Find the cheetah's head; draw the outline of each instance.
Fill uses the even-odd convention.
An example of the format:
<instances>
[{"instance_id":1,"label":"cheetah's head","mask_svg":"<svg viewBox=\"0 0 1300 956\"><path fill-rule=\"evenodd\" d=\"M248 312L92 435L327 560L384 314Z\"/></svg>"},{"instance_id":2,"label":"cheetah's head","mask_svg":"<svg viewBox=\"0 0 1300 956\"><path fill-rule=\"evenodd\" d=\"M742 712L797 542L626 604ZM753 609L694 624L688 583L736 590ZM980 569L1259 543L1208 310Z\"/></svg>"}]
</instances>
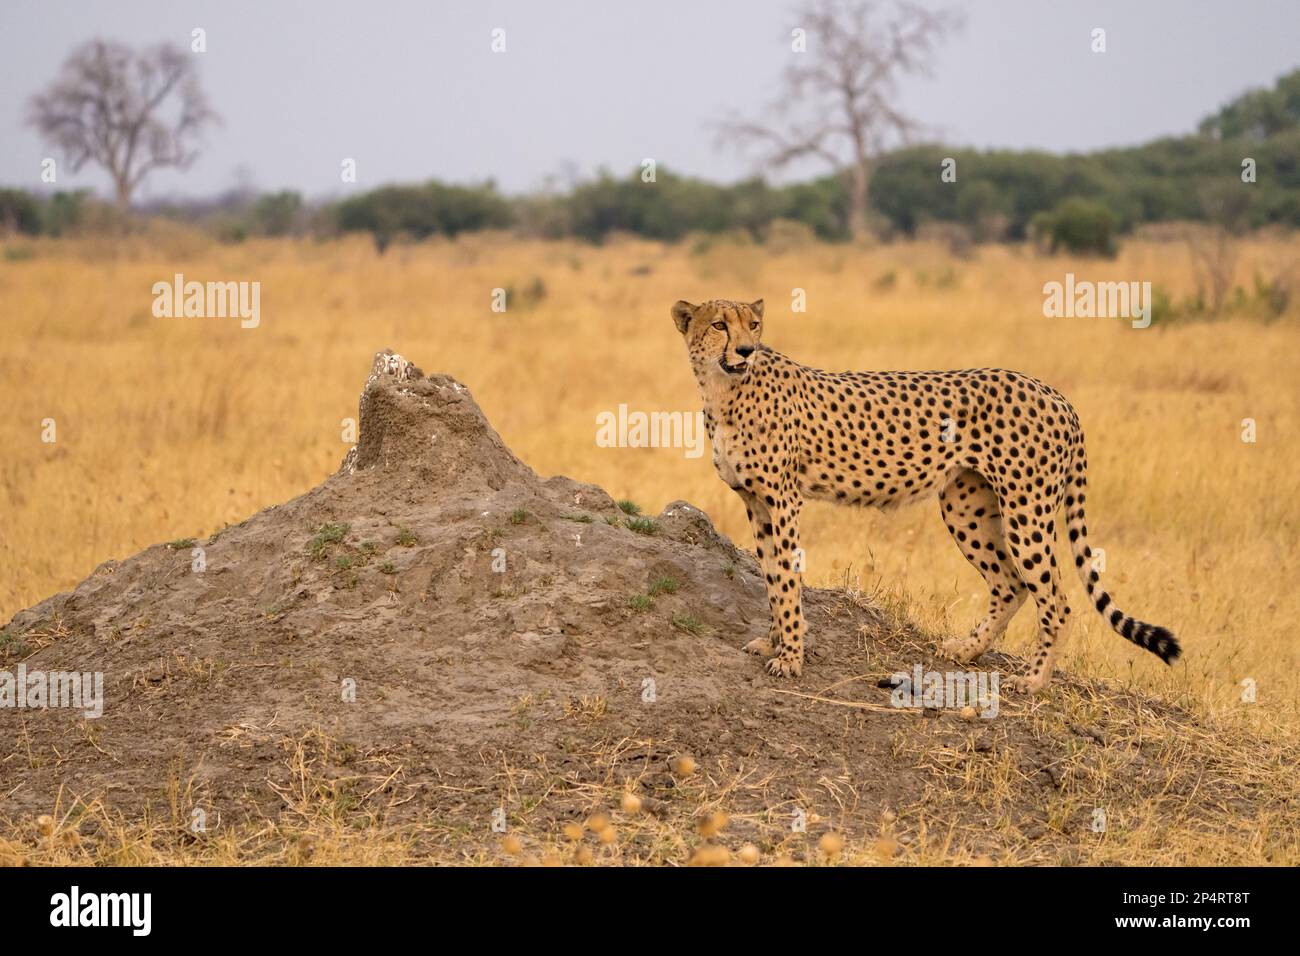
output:
<instances>
[{"instance_id":1,"label":"cheetah's head","mask_svg":"<svg viewBox=\"0 0 1300 956\"><path fill-rule=\"evenodd\" d=\"M716 367L729 376L742 377L748 372L759 344L762 329L763 299L749 303L743 303L726 300L714 300L697 305L681 300L674 304L671 311L677 329L683 334L692 362L696 367L711 370Z\"/></svg>"}]
</instances>

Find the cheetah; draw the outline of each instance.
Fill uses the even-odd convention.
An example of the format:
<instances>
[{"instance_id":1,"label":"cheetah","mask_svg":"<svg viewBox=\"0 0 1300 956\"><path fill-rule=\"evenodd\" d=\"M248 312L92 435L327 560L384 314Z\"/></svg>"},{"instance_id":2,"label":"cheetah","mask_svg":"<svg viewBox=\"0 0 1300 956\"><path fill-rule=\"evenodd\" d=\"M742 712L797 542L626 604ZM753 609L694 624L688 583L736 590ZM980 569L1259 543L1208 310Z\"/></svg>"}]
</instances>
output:
<instances>
[{"instance_id":1,"label":"cheetah","mask_svg":"<svg viewBox=\"0 0 1300 956\"><path fill-rule=\"evenodd\" d=\"M991 592L986 615L967 637L944 642L943 653L956 660L970 661L990 648L1029 596L1038 612L1039 643L1025 673L1009 682L1014 690L1035 694L1049 683L1072 613L1062 590L1055 547L1058 513L1062 508L1075 566L1094 606L1121 636L1172 664L1181 648L1170 630L1141 622L1120 611L1100 584L1085 524L1087 465L1079 417L1060 392L1022 373L994 368L951 371L833 373L804 366L762 344L763 301L749 303L716 300L697 305L678 300L670 314L684 339L704 404L704 419L717 473L743 500L752 528L770 607L769 635L750 642L744 650L764 657L770 674L789 677L801 674L807 629L802 611L799 518L805 500L814 499L861 506L894 507L937 493L945 525L964 556L981 573Z\"/></svg>"}]
</instances>

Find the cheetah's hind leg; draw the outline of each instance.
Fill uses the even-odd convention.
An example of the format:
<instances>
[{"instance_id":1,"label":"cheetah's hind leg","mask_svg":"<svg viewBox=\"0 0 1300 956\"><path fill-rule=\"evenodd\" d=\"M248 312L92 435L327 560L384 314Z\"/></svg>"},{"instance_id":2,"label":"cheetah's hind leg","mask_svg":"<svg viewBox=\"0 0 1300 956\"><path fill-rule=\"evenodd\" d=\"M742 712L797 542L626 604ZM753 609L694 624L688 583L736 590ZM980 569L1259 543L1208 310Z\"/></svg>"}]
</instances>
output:
<instances>
[{"instance_id":1,"label":"cheetah's hind leg","mask_svg":"<svg viewBox=\"0 0 1300 956\"><path fill-rule=\"evenodd\" d=\"M1012 690L1032 694L1042 690L1051 681L1054 665L1068 634L1071 611L1061 586L1059 569L1055 554L1055 525L1052 513L1036 514L1027 507L1003 500L1003 512L1012 531L1008 533L1008 545L1018 571L1034 600L1039 616L1039 641L1025 674L1012 680L1010 685Z\"/></svg>"},{"instance_id":2,"label":"cheetah's hind leg","mask_svg":"<svg viewBox=\"0 0 1300 956\"><path fill-rule=\"evenodd\" d=\"M1004 534L1003 521L996 493L983 476L969 468L953 474L939 496L941 511L945 524L961 552L982 575L990 589L990 602L986 616L967 637L948 639L941 647L942 654L959 661L971 661L987 651L1005 630L1011 619L1024 602L1027 590L1017 571Z\"/></svg>"}]
</instances>

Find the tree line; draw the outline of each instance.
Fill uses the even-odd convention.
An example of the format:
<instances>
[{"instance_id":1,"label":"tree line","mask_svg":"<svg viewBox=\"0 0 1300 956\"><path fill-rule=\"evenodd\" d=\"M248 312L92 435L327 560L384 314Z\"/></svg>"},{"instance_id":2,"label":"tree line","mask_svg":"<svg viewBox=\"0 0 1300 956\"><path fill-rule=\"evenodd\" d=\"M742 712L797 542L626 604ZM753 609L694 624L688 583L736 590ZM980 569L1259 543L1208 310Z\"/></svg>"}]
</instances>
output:
<instances>
[{"instance_id":1,"label":"tree line","mask_svg":"<svg viewBox=\"0 0 1300 956\"><path fill-rule=\"evenodd\" d=\"M1196 133L1134 147L1068 155L1029 151L959 149L935 144L901 147L882 154L873 163L866 229L883 238L913 236L931 227L955 229L972 241L1042 239L1074 249L1104 253L1113 249L1117 237L1143 223L1202 221L1237 230L1273 225L1300 227L1300 69L1281 78L1273 89L1248 92L1202 122ZM155 205L152 214L198 222L229 242L252 236L370 234L381 249L394 241L501 228L545 238L574 237L598 243L616 232L669 241L696 234L744 233L761 243L778 223L799 223L810 236L842 242L856 233L853 177L839 171L810 181L780 185L758 178L722 185L660 168L649 182L640 168L627 175L601 174L559 194L507 196L490 183L458 186L437 181L407 185L388 185L339 200L309 203L292 190L258 196L242 194L203 204ZM87 192L46 195L0 189L0 230L25 234L61 235L104 219Z\"/></svg>"}]
</instances>

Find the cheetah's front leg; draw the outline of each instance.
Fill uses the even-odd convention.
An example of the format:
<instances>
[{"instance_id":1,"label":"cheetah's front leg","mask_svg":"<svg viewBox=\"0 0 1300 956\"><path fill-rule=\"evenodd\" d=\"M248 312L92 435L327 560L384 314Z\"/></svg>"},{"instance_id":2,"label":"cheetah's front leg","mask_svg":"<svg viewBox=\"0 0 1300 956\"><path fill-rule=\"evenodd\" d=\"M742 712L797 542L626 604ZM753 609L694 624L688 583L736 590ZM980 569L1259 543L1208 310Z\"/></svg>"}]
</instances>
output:
<instances>
[{"instance_id":1,"label":"cheetah's front leg","mask_svg":"<svg viewBox=\"0 0 1300 956\"><path fill-rule=\"evenodd\" d=\"M803 667L805 626L801 603L801 552L798 545L798 521L801 503L796 499L761 493L746 495L747 510L755 536L756 552L763 570L770 607L771 621L768 638L749 642L745 650L766 656L768 673L783 676L799 676Z\"/></svg>"}]
</instances>

